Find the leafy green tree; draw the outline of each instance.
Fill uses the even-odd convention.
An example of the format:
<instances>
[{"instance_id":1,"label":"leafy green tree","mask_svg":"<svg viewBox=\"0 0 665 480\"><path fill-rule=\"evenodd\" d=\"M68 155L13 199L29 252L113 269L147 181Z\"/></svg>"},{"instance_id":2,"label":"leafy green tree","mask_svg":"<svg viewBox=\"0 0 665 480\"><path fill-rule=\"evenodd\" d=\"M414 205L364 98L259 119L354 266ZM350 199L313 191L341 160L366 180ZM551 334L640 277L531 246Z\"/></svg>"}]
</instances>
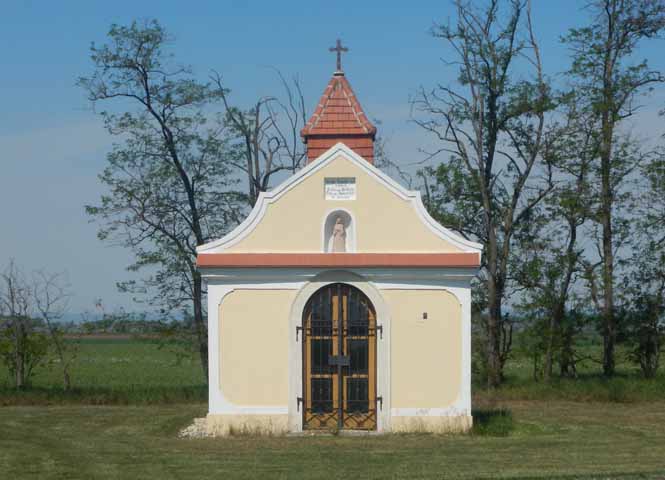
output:
<instances>
[{"instance_id":1,"label":"leafy green tree","mask_svg":"<svg viewBox=\"0 0 665 480\"><path fill-rule=\"evenodd\" d=\"M554 170L555 186L548 197L538 207L529 228L516 234L519 253L512 258L513 278L524 290L520 306L527 316L540 312L540 335L543 339L544 353L543 378L548 382L552 376L554 362L563 347L570 352L573 330L564 328L568 310L571 306L571 290L583 272L584 249L580 238L591 215L592 188L590 184L593 160L597 157L596 117L577 110L578 97L574 92L565 95L560 103L565 123L552 130L548 153L548 161ZM567 366L561 370L569 371Z\"/></svg>"},{"instance_id":2,"label":"leafy green tree","mask_svg":"<svg viewBox=\"0 0 665 480\"><path fill-rule=\"evenodd\" d=\"M542 309L527 308L520 317L520 326L519 331L516 335L516 353L522 357L531 361L532 365L532 377L535 382L541 379L544 371L543 358L546 352L546 344L547 338L541 334L547 329L547 312Z\"/></svg>"},{"instance_id":3,"label":"leafy green tree","mask_svg":"<svg viewBox=\"0 0 665 480\"><path fill-rule=\"evenodd\" d=\"M665 339L665 267L665 250L653 250L649 252L642 252L635 260L636 264L630 276L624 279L624 296L629 297L624 307L622 319L625 323L624 328L629 351L629 358L641 368L643 375L647 378L654 378L660 363L660 355Z\"/></svg>"},{"instance_id":4,"label":"leafy green tree","mask_svg":"<svg viewBox=\"0 0 665 480\"><path fill-rule=\"evenodd\" d=\"M655 378L660 364L660 355L665 339L665 308L663 304L662 292L659 296L651 296L643 295L635 299L634 310L630 311L627 321L629 332L629 358L640 367L645 378Z\"/></svg>"},{"instance_id":5,"label":"leafy green tree","mask_svg":"<svg viewBox=\"0 0 665 480\"><path fill-rule=\"evenodd\" d=\"M645 377L650 378L654 377L659 367L661 350L665 342L665 154L661 151L642 167L643 189L639 204L637 226L635 230L636 246L631 263L631 271L624 277L623 290L625 303L622 320L626 323L625 328L629 349L629 358L639 365Z\"/></svg>"},{"instance_id":6,"label":"leafy green tree","mask_svg":"<svg viewBox=\"0 0 665 480\"><path fill-rule=\"evenodd\" d=\"M640 214L641 219L640 226L640 231L649 243L646 248L653 251L665 252L665 150L662 149L654 155L649 162L644 165L641 173L645 183L645 188L640 203ZM663 261L659 264L663 265Z\"/></svg>"},{"instance_id":7,"label":"leafy green tree","mask_svg":"<svg viewBox=\"0 0 665 480\"><path fill-rule=\"evenodd\" d=\"M177 65L164 48L171 39L160 24L155 20L142 23L133 22L130 26L112 25L108 33L108 44L91 46L91 55L94 71L90 76L80 78L78 82L94 105L111 104L116 110L100 111L107 130L119 140L107 157L107 166L99 177L106 190L98 204L85 207L88 213L101 224L98 238L115 242L131 249L136 261L128 268L133 271L146 269L151 273L143 281L121 283L123 290L139 294L146 294L149 302L171 312L189 303L192 309L198 349L206 381L208 359L203 287L201 276L196 267L196 247L222 235L238 222L243 210L244 196L234 190L236 183L227 157L228 145L224 123L210 115L210 106L221 100L221 94L212 84L198 82L189 68Z\"/></svg>"},{"instance_id":8,"label":"leafy green tree","mask_svg":"<svg viewBox=\"0 0 665 480\"><path fill-rule=\"evenodd\" d=\"M501 383L510 343L504 336L511 330L505 328L503 308L509 280L509 263L513 250L516 230L527 227L532 220L534 209L552 189L551 174L541 154L546 150L546 113L552 109L549 86L544 76L539 48L532 26L529 2L492 0L482 7L473 2L454 0L456 18L453 23L436 26L432 34L446 43L453 55L445 57L459 67L458 88L440 85L431 91L422 90L414 103L418 124L433 135L438 144L431 156L447 155L447 159L437 167L427 169L420 174L425 182L425 201L432 215L443 224L483 243L482 288L486 290L487 381L491 388Z\"/></svg>"},{"instance_id":9,"label":"leafy green tree","mask_svg":"<svg viewBox=\"0 0 665 480\"><path fill-rule=\"evenodd\" d=\"M586 5L591 18L587 26L571 29L563 40L572 50L573 60L568 76L581 101L580 106L598 117L598 155L596 169L598 176L597 211L593 218L598 227L597 238L600 261L597 266L601 273L597 281L595 265L588 270L592 293L599 303L603 317L603 371L608 377L615 373L615 347L617 332L615 309L615 283L616 253L624 239L628 239L627 222L621 220L620 207L626 204L625 182L636 167L642 155L634 142L623 134L621 126L626 119L634 115L638 105L637 98L664 79L660 73L651 69L646 60L635 62L633 58L636 49L643 41L660 35L665 25L665 4L660 0L593 0Z\"/></svg>"}]
</instances>

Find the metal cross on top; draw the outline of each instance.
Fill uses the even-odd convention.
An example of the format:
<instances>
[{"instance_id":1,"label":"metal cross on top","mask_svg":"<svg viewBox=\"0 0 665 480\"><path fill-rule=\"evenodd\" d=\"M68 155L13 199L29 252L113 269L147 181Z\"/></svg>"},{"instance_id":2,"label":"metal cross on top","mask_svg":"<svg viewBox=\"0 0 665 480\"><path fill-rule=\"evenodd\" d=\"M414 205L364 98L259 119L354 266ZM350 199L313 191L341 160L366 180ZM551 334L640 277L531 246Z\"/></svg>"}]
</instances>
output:
<instances>
[{"instance_id":1,"label":"metal cross on top","mask_svg":"<svg viewBox=\"0 0 665 480\"><path fill-rule=\"evenodd\" d=\"M330 47L329 50L331 52L336 52L337 54L337 61L336 68L337 66L337 71L342 71L341 62L341 53L343 52L347 52L350 50L346 47L343 47L340 39L337 39L335 47Z\"/></svg>"}]
</instances>

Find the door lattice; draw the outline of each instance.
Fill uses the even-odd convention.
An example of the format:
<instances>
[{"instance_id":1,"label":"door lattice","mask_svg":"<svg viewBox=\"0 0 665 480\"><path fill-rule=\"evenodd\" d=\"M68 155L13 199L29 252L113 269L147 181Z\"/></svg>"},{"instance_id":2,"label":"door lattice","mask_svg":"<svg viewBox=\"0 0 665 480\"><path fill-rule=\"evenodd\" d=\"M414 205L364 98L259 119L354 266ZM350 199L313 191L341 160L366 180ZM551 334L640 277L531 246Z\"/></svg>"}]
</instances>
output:
<instances>
[{"instance_id":1,"label":"door lattice","mask_svg":"<svg viewBox=\"0 0 665 480\"><path fill-rule=\"evenodd\" d=\"M377 423L376 366L376 338L377 328L375 311L369 299L359 290L349 285L338 283L319 289L308 301L303 318L303 428L308 429L348 429L375 430Z\"/></svg>"}]
</instances>

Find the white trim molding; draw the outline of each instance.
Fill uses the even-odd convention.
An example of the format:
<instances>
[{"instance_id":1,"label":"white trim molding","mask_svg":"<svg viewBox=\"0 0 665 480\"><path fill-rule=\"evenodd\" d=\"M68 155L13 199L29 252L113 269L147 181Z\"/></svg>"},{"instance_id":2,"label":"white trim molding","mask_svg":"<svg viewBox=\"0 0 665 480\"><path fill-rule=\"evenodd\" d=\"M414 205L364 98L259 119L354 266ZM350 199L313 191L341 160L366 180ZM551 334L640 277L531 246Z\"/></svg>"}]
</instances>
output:
<instances>
[{"instance_id":1,"label":"white trim molding","mask_svg":"<svg viewBox=\"0 0 665 480\"><path fill-rule=\"evenodd\" d=\"M377 315L377 324L382 325L382 338L377 339L377 395L383 396L383 406L378 412L378 432L391 432L391 419L399 417L471 417L471 296L470 281L476 270L447 268L439 269L350 269L346 270L305 268L301 269L285 269L245 268L241 269L205 269L203 274L208 286L209 389L209 415L288 415L288 430L294 432L302 431L302 412L298 410L297 397L302 397L302 335L296 341L296 327L300 325L306 302L315 291L327 284L341 282L354 286L363 292L374 305ZM451 406L439 408L391 408L391 311L381 292L388 290L441 290L451 293L461 305L461 382L460 393ZM221 388L219 338L220 327L219 306L227 295L237 289L274 290L297 290L288 318L281 319L288 325L288 366L289 372L288 404L281 406L235 405L226 398Z\"/></svg>"},{"instance_id":2,"label":"white trim molding","mask_svg":"<svg viewBox=\"0 0 665 480\"><path fill-rule=\"evenodd\" d=\"M311 163L270 191L260 193L256 204L246 219L232 231L222 238L197 247L197 253L222 253L245 238L258 226L266 212L269 205L277 201L280 197L318 171L327 165L340 155L345 157L399 197L410 202L421 221L434 233L439 237L466 252L482 253L482 245L471 241L438 224L429 214L423 204L419 191L411 191L407 190L392 179L386 174L368 162L348 147L342 143L337 143Z\"/></svg>"}]
</instances>

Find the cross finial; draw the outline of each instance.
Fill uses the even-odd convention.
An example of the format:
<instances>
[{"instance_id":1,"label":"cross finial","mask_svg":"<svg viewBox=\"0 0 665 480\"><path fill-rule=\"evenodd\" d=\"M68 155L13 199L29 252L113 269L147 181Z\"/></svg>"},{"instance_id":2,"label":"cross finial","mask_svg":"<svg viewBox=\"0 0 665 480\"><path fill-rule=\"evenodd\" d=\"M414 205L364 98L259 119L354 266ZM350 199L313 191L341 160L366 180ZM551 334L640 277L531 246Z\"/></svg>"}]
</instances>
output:
<instances>
[{"instance_id":1,"label":"cross finial","mask_svg":"<svg viewBox=\"0 0 665 480\"><path fill-rule=\"evenodd\" d=\"M335 47L330 47L329 50L331 52L336 52L337 56L336 70L340 72L342 71L341 62L341 53L343 52L347 52L350 50L346 47L343 47L340 39L337 39Z\"/></svg>"}]
</instances>

